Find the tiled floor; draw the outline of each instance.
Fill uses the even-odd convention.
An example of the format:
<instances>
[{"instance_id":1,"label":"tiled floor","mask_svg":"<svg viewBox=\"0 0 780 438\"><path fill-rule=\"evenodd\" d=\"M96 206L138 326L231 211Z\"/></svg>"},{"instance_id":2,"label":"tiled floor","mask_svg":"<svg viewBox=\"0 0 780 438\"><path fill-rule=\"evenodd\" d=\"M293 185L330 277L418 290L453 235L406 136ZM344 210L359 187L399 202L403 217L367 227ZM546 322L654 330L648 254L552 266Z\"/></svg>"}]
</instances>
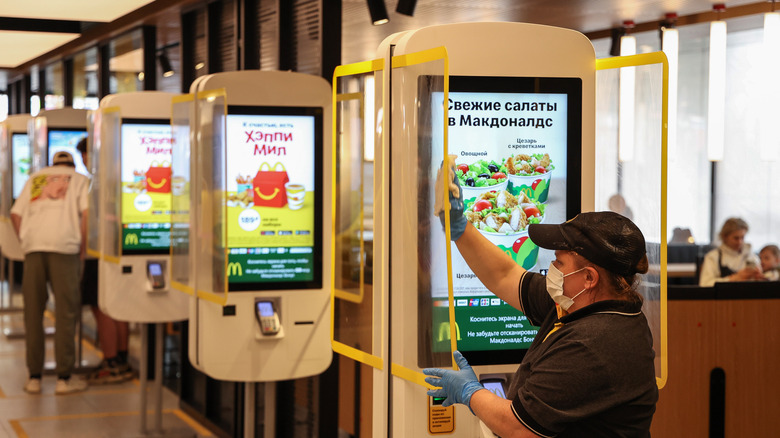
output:
<instances>
[{"instance_id":1,"label":"tiled floor","mask_svg":"<svg viewBox=\"0 0 780 438\"><path fill-rule=\"evenodd\" d=\"M25 393L22 388L27 378L24 339L6 336L5 332L18 333L23 331L22 312L10 310L21 305L19 294L14 294L14 304L9 305L7 287L0 303L0 437L37 438L66 438L70 437L87 438L107 437L114 438L135 436L196 437L212 437L211 433L180 410L178 397L163 387L162 418L162 428L158 431L155 424L154 388L152 382L148 384L146 429L148 435L141 434L140 399L140 385L137 379L123 383L89 387L86 392L69 395L54 395L54 389L56 376L44 374L42 395L32 395ZM89 366L97 365L101 359L100 352L87 341L82 341L82 364ZM53 336L47 339L47 368L54 365ZM137 334L131 337L130 356L140 348ZM91 313L85 306L84 310L85 326L89 324ZM53 322L47 314L46 326L53 326Z\"/></svg>"}]
</instances>

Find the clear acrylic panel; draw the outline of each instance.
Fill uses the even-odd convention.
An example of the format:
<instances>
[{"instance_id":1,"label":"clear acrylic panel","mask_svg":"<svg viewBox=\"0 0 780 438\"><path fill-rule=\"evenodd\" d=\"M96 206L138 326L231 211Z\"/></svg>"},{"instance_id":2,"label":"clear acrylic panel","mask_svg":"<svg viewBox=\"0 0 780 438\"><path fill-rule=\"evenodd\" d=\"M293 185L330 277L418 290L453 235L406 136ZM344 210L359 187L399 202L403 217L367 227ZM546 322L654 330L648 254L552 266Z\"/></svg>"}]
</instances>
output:
<instances>
[{"instance_id":1,"label":"clear acrylic panel","mask_svg":"<svg viewBox=\"0 0 780 438\"><path fill-rule=\"evenodd\" d=\"M171 283L178 289L192 294L194 290L194 285L191 281L190 257L191 207L191 189L192 185L191 174L191 136L190 121L194 111L194 100L193 95L175 96L172 106L171 126L173 139L172 158L172 197L171 220Z\"/></svg>"},{"instance_id":2,"label":"clear acrylic panel","mask_svg":"<svg viewBox=\"0 0 780 438\"><path fill-rule=\"evenodd\" d=\"M103 234L101 254L118 259L121 254L121 240L122 232L120 219L121 215L121 195L122 191L120 163L121 151L121 113L117 107L101 110L99 133L100 143L98 147L99 152L98 179L101 184L98 188L101 198L100 204L103 209L101 216L105 222L103 226Z\"/></svg>"},{"instance_id":3,"label":"clear acrylic panel","mask_svg":"<svg viewBox=\"0 0 780 438\"><path fill-rule=\"evenodd\" d=\"M199 132L198 140L195 145L193 178L197 178L193 188L198 198L194 222L198 227L198 237L195 248L190 248L196 253L196 285L198 293L205 292L212 298L224 303L227 299L226 208L226 186L225 136L226 102L224 90L200 92L197 97L198 117L196 128Z\"/></svg>"},{"instance_id":4,"label":"clear acrylic panel","mask_svg":"<svg viewBox=\"0 0 780 438\"><path fill-rule=\"evenodd\" d=\"M339 67L334 75L334 184L333 188L334 204L334 298L333 339L336 351L355 360L371 365L381 364L381 337L375 332L381 329L376 306L382 306L381 290L373 288L374 232L374 147L381 147L381 133L377 129L377 111L381 111L381 92L384 74L381 62L368 62Z\"/></svg>"},{"instance_id":5,"label":"clear acrylic panel","mask_svg":"<svg viewBox=\"0 0 780 438\"><path fill-rule=\"evenodd\" d=\"M642 231L646 241L650 270L643 278L639 288L644 298L643 310L653 335L656 358L656 376L661 387L666 381L666 213L666 173L667 157L664 125L666 121L666 87L664 69L666 59L661 52L631 57L609 59L612 68L601 70L597 72L596 186L595 209L616 211L633 220ZM620 101L633 103L630 111L620 111ZM599 62L599 68L606 67L605 63ZM621 90L621 76L624 86ZM634 86L626 88L631 82Z\"/></svg>"},{"instance_id":6,"label":"clear acrylic panel","mask_svg":"<svg viewBox=\"0 0 780 438\"><path fill-rule=\"evenodd\" d=\"M0 217L9 217L11 205L10 199L11 195L11 179L12 175L11 160L11 149L10 145L11 139L11 134L8 126L4 123L0 123Z\"/></svg>"},{"instance_id":7,"label":"clear acrylic panel","mask_svg":"<svg viewBox=\"0 0 780 438\"><path fill-rule=\"evenodd\" d=\"M437 183L437 173L441 166L445 151L447 86L448 80L448 59L444 47L421 52L393 57L391 111L394 126L402 120L403 126L393 128L393 145L391 159L392 179L390 206L395 210L392 234L393 254L402 254L392 259L392 293L407 295L401 310L393 299L393 313L402 312L407 322L399 328L397 317L392 328L392 340L393 374L425 386L420 369L431 366L452 367L453 334L459 332L451 319L452 293L449 272L449 240L438 217L434 215L435 191L444 191L444 185ZM439 117L434 117L432 109L440 105ZM408 293L416 290L416 300Z\"/></svg>"},{"instance_id":8,"label":"clear acrylic panel","mask_svg":"<svg viewBox=\"0 0 780 438\"><path fill-rule=\"evenodd\" d=\"M100 197L98 178L97 178L99 150L100 141L96 141L100 132L99 126L100 122L99 111L89 111L87 114L87 169L90 175L90 188L88 196L89 199L87 237L87 251L99 252L99 195Z\"/></svg>"},{"instance_id":9,"label":"clear acrylic panel","mask_svg":"<svg viewBox=\"0 0 780 438\"><path fill-rule=\"evenodd\" d=\"M28 126L28 134L33 156L32 164L30 172L31 174L40 170L48 165L48 153L47 149L48 143L47 132L48 134L47 120L45 116L40 116L30 119Z\"/></svg>"}]
</instances>

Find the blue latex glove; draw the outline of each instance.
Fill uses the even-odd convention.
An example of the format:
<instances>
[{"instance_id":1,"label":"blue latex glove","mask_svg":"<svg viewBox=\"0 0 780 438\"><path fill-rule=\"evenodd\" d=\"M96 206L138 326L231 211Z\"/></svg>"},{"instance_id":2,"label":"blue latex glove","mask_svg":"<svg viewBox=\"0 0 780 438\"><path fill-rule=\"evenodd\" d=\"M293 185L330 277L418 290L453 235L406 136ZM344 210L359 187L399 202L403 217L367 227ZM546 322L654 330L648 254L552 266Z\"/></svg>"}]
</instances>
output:
<instances>
[{"instance_id":1,"label":"blue latex glove","mask_svg":"<svg viewBox=\"0 0 780 438\"><path fill-rule=\"evenodd\" d=\"M450 212L450 222L451 240L456 241L465 231L467 221L464 215L464 201L463 192L454 169L456 156L450 155L447 167L443 162L438 174L435 188L436 192L436 199L435 212L439 217L443 227L445 227L445 214L443 208L448 205ZM444 175L451 176L453 181L449 185L448 195L449 203L441 202L441 179Z\"/></svg>"},{"instance_id":2,"label":"blue latex glove","mask_svg":"<svg viewBox=\"0 0 780 438\"><path fill-rule=\"evenodd\" d=\"M464 404L470 408L470 400L473 394L477 391L484 388L479 382L472 368L459 351L454 351L453 356L459 369L458 371L435 368L427 368L423 370L423 373L430 376L435 376L425 378L426 383L438 387L442 389L430 390L426 394L435 397L447 397L442 405L446 407L458 403Z\"/></svg>"}]
</instances>

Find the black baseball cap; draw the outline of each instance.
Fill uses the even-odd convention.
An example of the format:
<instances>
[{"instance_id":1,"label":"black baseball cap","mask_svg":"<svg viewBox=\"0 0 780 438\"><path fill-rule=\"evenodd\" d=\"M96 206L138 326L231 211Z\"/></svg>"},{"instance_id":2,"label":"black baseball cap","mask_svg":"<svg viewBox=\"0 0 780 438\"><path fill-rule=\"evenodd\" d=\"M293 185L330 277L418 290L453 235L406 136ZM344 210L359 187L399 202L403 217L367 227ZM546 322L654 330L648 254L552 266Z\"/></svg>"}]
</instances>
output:
<instances>
[{"instance_id":1,"label":"black baseball cap","mask_svg":"<svg viewBox=\"0 0 780 438\"><path fill-rule=\"evenodd\" d=\"M569 250L577 253L591 262L621 276L629 276L638 273L637 266L646 254L646 249L644 236L637 226L629 219L617 213L609 211L581 213L563 224L530 224L528 230L530 239L540 247L553 250Z\"/></svg>"}]
</instances>

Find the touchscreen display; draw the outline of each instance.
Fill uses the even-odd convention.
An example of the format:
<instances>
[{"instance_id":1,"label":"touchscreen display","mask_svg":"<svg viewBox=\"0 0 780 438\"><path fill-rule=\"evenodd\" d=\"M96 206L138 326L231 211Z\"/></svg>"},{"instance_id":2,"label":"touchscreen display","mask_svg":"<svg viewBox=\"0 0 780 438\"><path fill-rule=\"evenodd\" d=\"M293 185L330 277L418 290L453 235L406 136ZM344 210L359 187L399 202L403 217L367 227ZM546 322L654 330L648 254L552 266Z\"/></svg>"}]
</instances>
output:
<instances>
[{"instance_id":1,"label":"touchscreen display","mask_svg":"<svg viewBox=\"0 0 780 438\"><path fill-rule=\"evenodd\" d=\"M162 271L161 266L159 263L150 263L148 267L150 275L154 276L158 276L162 275Z\"/></svg>"},{"instance_id":2,"label":"touchscreen display","mask_svg":"<svg viewBox=\"0 0 780 438\"><path fill-rule=\"evenodd\" d=\"M171 192L178 189L176 182L171 179L172 142L170 122L166 120L123 119L121 129L121 196L122 250L123 254L156 254L169 252L170 240L170 226Z\"/></svg>"},{"instance_id":3,"label":"touchscreen display","mask_svg":"<svg viewBox=\"0 0 780 438\"><path fill-rule=\"evenodd\" d=\"M12 177L13 199L17 199L30 175L32 157L30 144L28 134L16 133L12 133Z\"/></svg>"},{"instance_id":4,"label":"touchscreen display","mask_svg":"<svg viewBox=\"0 0 780 438\"><path fill-rule=\"evenodd\" d=\"M274 314L272 303L267 301L260 301L256 303L257 309L258 314L262 317L272 317Z\"/></svg>"},{"instance_id":5,"label":"touchscreen display","mask_svg":"<svg viewBox=\"0 0 780 438\"><path fill-rule=\"evenodd\" d=\"M48 128L48 165L52 165L54 155L60 151L66 151L72 155L77 172L89 176L88 170L84 164L80 153L76 148L79 141L88 135L85 129Z\"/></svg>"},{"instance_id":6,"label":"touchscreen display","mask_svg":"<svg viewBox=\"0 0 780 438\"><path fill-rule=\"evenodd\" d=\"M319 288L321 284L322 232L322 108L266 107L245 107L229 106L226 121L226 191L228 267L229 287L230 291L268 289Z\"/></svg>"},{"instance_id":7,"label":"touchscreen display","mask_svg":"<svg viewBox=\"0 0 780 438\"><path fill-rule=\"evenodd\" d=\"M490 391L496 395L502 398L506 399L506 395L501 381L486 381L482 383L484 388Z\"/></svg>"},{"instance_id":8,"label":"touchscreen display","mask_svg":"<svg viewBox=\"0 0 780 438\"><path fill-rule=\"evenodd\" d=\"M554 253L541 250L528 238L528 225L536 223L561 223L577 214L580 205L581 79L566 78L451 77L448 106L448 154L457 156L456 174L464 194L465 216L488 241L502 250L516 263L527 270L545 273ZM459 333L458 348L472 364L508 363L518 361L533 340L537 330L523 314L489 292L465 262L456 245L452 243L452 276L456 322ZM449 322L447 288L432 288L430 308L432 312L431 342L434 352L450 352L449 337L439 335L450 331L437 326ZM442 148L443 92L432 92L429 104L431 119L433 160L441 162ZM444 242L431 242L431 251L439 251Z\"/></svg>"}]
</instances>

